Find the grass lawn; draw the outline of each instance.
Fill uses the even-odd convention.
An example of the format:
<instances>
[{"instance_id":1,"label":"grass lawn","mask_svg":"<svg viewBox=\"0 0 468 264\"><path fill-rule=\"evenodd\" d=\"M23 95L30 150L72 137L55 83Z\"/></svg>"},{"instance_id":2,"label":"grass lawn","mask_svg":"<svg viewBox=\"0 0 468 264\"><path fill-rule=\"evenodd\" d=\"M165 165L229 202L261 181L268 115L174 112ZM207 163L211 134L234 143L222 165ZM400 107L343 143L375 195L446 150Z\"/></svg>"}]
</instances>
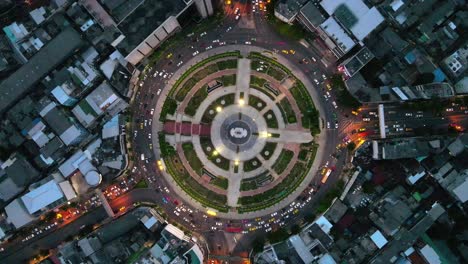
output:
<instances>
[{"instance_id":1,"label":"grass lawn","mask_svg":"<svg viewBox=\"0 0 468 264\"><path fill-rule=\"evenodd\" d=\"M301 149L298 155L298 159L303 160L301 161L305 161L307 160L307 156L309 152L310 151L306 149L302 149L302 151Z\"/></svg>"},{"instance_id":2,"label":"grass lawn","mask_svg":"<svg viewBox=\"0 0 468 264\"><path fill-rule=\"evenodd\" d=\"M218 62L217 63L218 68L219 70L232 69L237 68L237 60L235 59L231 60L226 60Z\"/></svg>"},{"instance_id":3,"label":"grass lawn","mask_svg":"<svg viewBox=\"0 0 468 264\"><path fill-rule=\"evenodd\" d=\"M207 123L211 123L211 122L217 113L216 112L216 108L219 106L224 107L234 104L235 96L235 95L233 92L232 94L228 94L223 96L219 98L210 105L206 110L203 116L202 117L202 122ZM221 101L225 100L225 104L223 105L221 105ZM214 110L213 114L209 114L210 110Z\"/></svg>"},{"instance_id":4,"label":"grass lawn","mask_svg":"<svg viewBox=\"0 0 468 264\"><path fill-rule=\"evenodd\" d=\"M234 75L223 75L220 80L223 84L223 86L231 86L236 84L236 74L232 74Z\"/></svg>"},{"instance_id":5,"label":"grass lawn","mask_svg":"<svg viewBox=\"0 0 468 264\"><path fill-rule=\"evenodd\" d=\"M262 157L266 160L269 160L273 153L276 148L277 144L276 142L267 142L261 152ZM265 155L266 150L267 151L269 152L269 155Z\"/></svg>"},{"instance_id":6,"label":"grass lawn","mask_svg":"<svg viewBox=\"0 0 468 264\"><path fill-rule=\"evenodd\" d=\"M196 112L196 111L202 102L206 99L208 94L207 90L207 86L206 85L204 86L198 90L190 100L187 106L184 111L186 115L194 116Z\"/></svg>"},{"instance_id":7,"label":"grass lawn","mask_svg":"<svg viewBox=\"0 0 468 264\"><path fill-rule=\"evenodd\" d=\"M180 90L176 93L175 98L178 102L182 102L184 100L186 96L193 87L194 86L196 85L197 81L196 79L192 77L193 78L188 79L183 85Z\"/></svg>"},{"instance_id":8,"label":"grass lawn","mask_svg":"<svg viewBox=\"0 0 468 264\"><path fill-rule=\"evenodd\" d=\"M245 162L244 163L244 168L243 166L244 172L247 172L252 171L256 169L262 165L260 161L256 158L254 158L249 160ZM256 165L253 164L256 163Z\"/></svg>"},{"instance_id":9,"label":"grass lawn","mask_svg":"<svg viewBox=\"0 0 468 264\"><path fill-rule=\"evenodd\" d=\"M189 164L196 173L200 176L202 175L203 164L199 159L195 151L192 143L183 143L182 147L184 152L184 154L189 163Z\"/></svg>"},{"instance_id":10,"label":"grass lawn","mask_svg":"<svg viewBox=\"0 0 468 264\"><path fill-rule=\"evenodd\" d=\"M180 161L177 157L173 157L165 159L165 163L167 167L167 171L171 174L173 178L182 189L193 198L199 202L203 205L223 212L227 212L229 208L226 204L227 200L227 196L218 194L209 190L204 187L191 177L182 165Z\"/></svg>"},{"instance_id":11,"label":"grass lawn","mask_svg":"<svg viewBox=\"0 0 468 264\"><path fill-rule=\"evenodd\" d=\"M267 74L271 76L275 79L279 81L283 80L286 75L285 73L275 67L271 66L270 66L267 72Z\"/></svg>"},{"instance_id":12,"label":"grass lawn","mask_svg":"<svg viewBox=\"0 0 468 264\"><path fill-rule=\"evenodd\" d=\"M274 169L276 173L281 174L287 167L294 155L294 153L293 152L289 150L283 149L278 158L275 164L273 165L273 169Z\"/></svg>"},{"instance_id":13,"label":"grass lawn","mask_svg":"<svg viewBox=\"0 0 468 264\"><path fill-rule=\"evenodd\" d=\"M249 95L249 100L248 104L256 109L260 111L264 108L266 107L266 103L258 97L257 97L253 95ZM259 107L259 102L262 105L260 106Z\"/></svg>"},{"instance_id":14,"label":"grass lawn","mask_svg":"<svg viewBox=\"0 0 468 264\"><path fill-rule=\"evenodd\" d=\"M264 117L266 121L268 129L269 128L278 128L278 122L276 117L273 111L271 110L270 110L264 114ZM270 115L272 116L269 120L268 115Z\"/></svg>"},{"instance_id":15,"label":"grass lawn","mask_svg":"<svg viewBox=\"0 0 468 264\"><path fill-rule=\"evenodd\" d=\"M148 186L147 182L143 179L139 181L135 186L135 188L148 188Z\"/></svg>"},{"instance_id":16,"label":"grass lawn","mask_svg":"<svg viewBox=\"0 0 468 264\"><path fill-rule=\"evenodd\" d=\"M218 71L218 67L217 63L213 63L213 64L208 65L200 70L194 74L192 78L193 78L198 81L202 80L204 78L209 75L214 73Z\"/></svg>"},{"instance_id":17,"label":"grass lawn","mask_svg":"<svg viewBox=\"0 0 468 264\"><path fill-rule=\"evenodd\" d=\"M279 104L280 105L278 105L283 115L283 119L288 123L295 123L297 122L295 114L290 103L289 102L286 98L286 97L281 100Z\"/></svg>"},{"instance_id":18,"label":"grass lawn","mask_svg":"<svg viewBox=\"0 0 468 264\"><path fill-rule=\"evenodd\" d=\"M218 177L210 181L210 184L214 185L222 189L227 190L228 186L228 179L224 177L218 176Z\"/></svg>"},{"instance_id":19,"label":"grass lawn","mask_svg":"<svg viewBox=\"0 0 468 264\"><path fill-rule=\"evenodd\" d=\"M220 155L216 155L218 156L213 157L210 159L213 163L214 164L220 168L224 170L229 171L229 169L230 161L222 156ZM218 164L217 159L221 160L220 161Z\"/></svg>"},{"instance_id":20,"label":"grass lawn","mask_svg":"<svg viewBox=\"0 0 468 264\"><path fill-rule=\"evenodd\" d=\"M159 120L163 123L166 119L166 117L168 114L172 115L176 112L177 108L177 101L170 97L167 97L165 101L164 102Z\"/></svg>"},{"instance_id":21,"label":"grass lawn","mask_svg":"<svg viewBox=\"0 0 468 264\"><path fill-rule=\"evenodd\" d=\"M266 82L266 80L262 78L258 77L254 75L251 75L250 84L252 86L253 86L257 87L262 88Z\"/></svg>"}]
</instances>

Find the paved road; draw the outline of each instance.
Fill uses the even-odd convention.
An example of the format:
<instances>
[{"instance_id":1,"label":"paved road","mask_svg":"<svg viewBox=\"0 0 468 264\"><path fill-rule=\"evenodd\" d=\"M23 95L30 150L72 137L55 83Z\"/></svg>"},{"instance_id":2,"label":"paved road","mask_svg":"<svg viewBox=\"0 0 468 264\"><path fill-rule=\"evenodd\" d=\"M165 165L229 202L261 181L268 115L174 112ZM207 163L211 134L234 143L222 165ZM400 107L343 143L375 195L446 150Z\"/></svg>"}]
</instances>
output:
<instances>
[{"instance_id":1,"label":"paved road","mask_svg":"<svg viewBox=\"0 0 468 264\"><path fill-rule=\"evenodd\" d=\"M50 233L44 233L40 238L33 241L33 242L17 246L12 250L7 251L0 253L0 262L5 264L24 263L38 254L41 249L46 249L55 248L66 240L68 237L77 235L83 225L93 225L99 223L108 217L103 207L99 207L69 224L61 228Z\"/></svg>"}]
</instances>

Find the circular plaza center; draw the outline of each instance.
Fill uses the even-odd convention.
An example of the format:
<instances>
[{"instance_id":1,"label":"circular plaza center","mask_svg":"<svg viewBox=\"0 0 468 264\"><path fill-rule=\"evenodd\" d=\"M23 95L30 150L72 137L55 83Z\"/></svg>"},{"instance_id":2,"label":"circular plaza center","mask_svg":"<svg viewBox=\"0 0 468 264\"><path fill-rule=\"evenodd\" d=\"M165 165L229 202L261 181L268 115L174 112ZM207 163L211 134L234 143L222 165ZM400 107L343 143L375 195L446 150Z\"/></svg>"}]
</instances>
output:
<instances>
[{"instance_id":1,"label":"circular plaza center","mask_svg":"<svg viewBox=\"0 0 468 264\"><path fill-rule=\"evenodd\" d=\"M242 55L238 50L214 55L202 61L182 67L185 71L169 90L160 111L159 124L153 121L153 127L159 126L157 155L163 158L165 167L161 170L164 176L174 181L190 202L216 212L220 217L231 218L245 218L242 214L255 211L268 212L293 193L308 175L317 148L314 142L313 134L319 132L318 116L309 93L300 80L277 61L254 52Z\"/></svg>"}]
</instances>

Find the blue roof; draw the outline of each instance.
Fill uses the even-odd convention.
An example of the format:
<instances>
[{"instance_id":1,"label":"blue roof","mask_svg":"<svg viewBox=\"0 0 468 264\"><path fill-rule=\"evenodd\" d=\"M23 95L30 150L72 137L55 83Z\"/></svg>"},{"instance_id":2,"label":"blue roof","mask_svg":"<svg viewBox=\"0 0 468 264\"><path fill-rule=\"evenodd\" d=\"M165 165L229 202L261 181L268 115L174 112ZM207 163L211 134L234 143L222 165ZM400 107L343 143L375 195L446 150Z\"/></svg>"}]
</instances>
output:
<instances>
[{"instance_id":1,"label":"blue roof","mask_svg":"<svg viewBox=\"0 0 468 264\"><path fill-rule=\"evenodd\" d=\"M432 82L442 82L446 79L446 75L444 74L440 68L438 68L433 71L434 77L434 81Z\"/></svg>"},{"instance_id":2,"label":"blue roof","mask_svg":"<svg viewBox=\"0 0 468 264\"><path fill-rule=\"evenodd\" d=\"M412 52L408 52L405 56L405 60L410 64L413 64L415 62L416 58L415 54L411 51Z\"/></svg>"}]
</instances>

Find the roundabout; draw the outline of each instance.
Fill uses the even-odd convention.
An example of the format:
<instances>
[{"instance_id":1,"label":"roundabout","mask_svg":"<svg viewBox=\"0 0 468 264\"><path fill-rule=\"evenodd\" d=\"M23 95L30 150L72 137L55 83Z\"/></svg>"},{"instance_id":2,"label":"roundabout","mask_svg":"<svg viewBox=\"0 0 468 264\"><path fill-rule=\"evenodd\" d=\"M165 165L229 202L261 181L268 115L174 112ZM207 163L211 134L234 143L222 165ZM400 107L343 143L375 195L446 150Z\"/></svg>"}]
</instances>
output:
<instances>
[{"instance_id":1,"label":"roundabout","mask_svg":"<svg viewBox=\"0 0 468 264\"><path fill-rule=\"evenodd\" d=\"M242 219L260 216L279 210L292 200L308 185L310 180L317 172L313 165L318 145L314 137L319 131L319 116L307 87L288 68L266 54L260 53L253 47L243 49L214 54L180 71L175 81L167 85L156 109L152 131L159 136L153 138L155 155L165 163L161 173L190 204L201 210L211 212L222 218L231 219Z\"/></svg>"}]
</instances>

